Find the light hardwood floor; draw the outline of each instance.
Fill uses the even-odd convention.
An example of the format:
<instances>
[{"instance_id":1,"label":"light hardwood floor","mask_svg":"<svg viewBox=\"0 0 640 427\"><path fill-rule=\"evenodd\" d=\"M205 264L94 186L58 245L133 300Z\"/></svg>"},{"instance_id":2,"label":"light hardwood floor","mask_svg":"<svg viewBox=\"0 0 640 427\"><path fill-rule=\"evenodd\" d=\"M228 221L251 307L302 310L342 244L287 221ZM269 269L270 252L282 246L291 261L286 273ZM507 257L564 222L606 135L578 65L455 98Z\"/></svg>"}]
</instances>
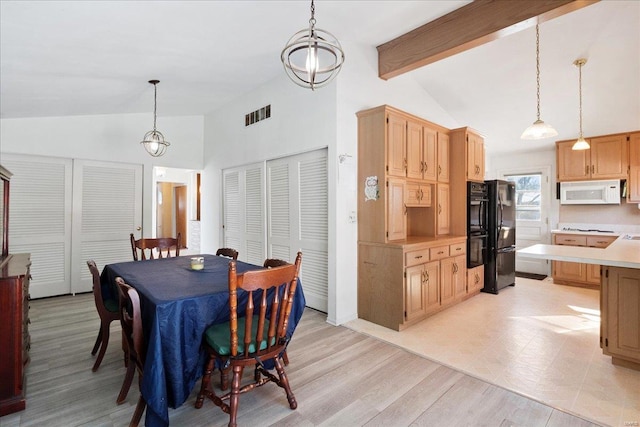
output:
<instances>
[{"instance_id":1,"label":"light hardwood floor","mask_svg":"<svg viewBox=\"0 0 640 427\"><path fill-rule=\"evenodd\" d=\"M243 426L289 425L294 426L409 426L541 426L556 427L596 425L414 354L399 347L344 327L334 327L326 323L324 314L307 308L288 350L290 362L287 372L299 405L296 411L289 410L284 392L271 384L241 396L238 423ZM122 362L118 325L113 325L109 347L98 373L91 373L93 358L90 353L99 325L91 294L31 301L31 360L27 376L27 410L0 418L0 427L31 426L123 426L128 424L138 396L137 383L133 385L126 402L119 406L114 403L125 372ZM196 390L180 408L170 410L171 426L225 426L229 417L208 401L200 411L194 408Z\"/></svg>"}]
</instances>

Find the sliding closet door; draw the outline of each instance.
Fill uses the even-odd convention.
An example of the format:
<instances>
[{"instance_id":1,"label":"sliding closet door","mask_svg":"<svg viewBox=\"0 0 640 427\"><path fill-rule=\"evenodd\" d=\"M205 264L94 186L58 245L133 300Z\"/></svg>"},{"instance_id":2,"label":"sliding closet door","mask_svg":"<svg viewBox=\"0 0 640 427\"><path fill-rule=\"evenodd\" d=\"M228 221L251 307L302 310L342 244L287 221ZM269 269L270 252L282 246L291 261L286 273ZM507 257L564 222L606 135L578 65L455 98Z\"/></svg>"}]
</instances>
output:
<instances>
[{"instance_id":1,"label":"sliding closet door","mask_svg":"<svg viewBox=\"0 0 640 427\"><path fill-rule=\"evenodd\" d=\"M142 226L142 165L136 164L115 163L80 160L74 160L73 177L73 209L74 213L71 252L71 273L72 293L92 291L92 279L85 261L94 259L100 269L106 264L133 260L129 237L131 233L137 234L137 227Z\"/></svg>"},{"instance_id":2,"label":"sliding closet door","mask_svg":"<svg viewBox=\"0 0 640 427\"><path fill-rule=\"evenodd\" d=\"M72 181L72 163L71 159L6 154L2 154L2 165L13 173L10 190L9 235L9 253L31 253L31 266L30 297L35 298L71 293L70 266L72 205L71 189Z\"/></svg>"},{"instance_id":3,"label":"sliding closet door","mask_svg":"<svg viewBox=\"0 0 640 427\"><path fill-rule=\"evenodd\" d=\"M242 167L224 170L223 175L223 246L236 249L239 253L239 259L253 264L262 265L265 258L265 248L264 165L262 163Z\"/></svg>"},{"instance_id":4,"label":"sliding closet door","mask_svg":"<svg viewBox=\"0 0 640 427\"><path fill-rule=\"evenodd\" d=\"M301 281L308 306L327 313L328 275L328 202L327 149L320 150L267 162L267 249L268 257L293 261L299 249L303 254Z\"/></svg>"}]
</instances>

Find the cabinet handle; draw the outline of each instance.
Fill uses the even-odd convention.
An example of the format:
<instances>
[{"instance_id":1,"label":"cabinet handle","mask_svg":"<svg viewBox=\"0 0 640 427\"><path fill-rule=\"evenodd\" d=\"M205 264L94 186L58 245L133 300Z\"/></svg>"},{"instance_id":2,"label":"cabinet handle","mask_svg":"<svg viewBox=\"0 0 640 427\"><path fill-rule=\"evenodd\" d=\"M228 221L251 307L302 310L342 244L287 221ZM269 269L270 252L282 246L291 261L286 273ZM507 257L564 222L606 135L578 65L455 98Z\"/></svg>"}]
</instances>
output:
<instances>
[{"instance_id":1,"label":"cabinet handle","mask_svg":"<svg viewBox=\"0 0 640 427\"><path fill-rule=\"evenodd\" d=\"M452 273L454 274L456 273L456 269L457 265L455 263L453 264L452 265Z\"/></svg>"},{"instance_id":2,"label":"cabinet handle","mask_svg":"<svg viewBox=\"0 0 640 427\"><path fill-rule=\"evenodd\" d=\"M479 276L476 272L475 274L475 278L474 283L475 284L477 285L479 282Z\"/></svg>"},{"instance_id":3,"label":"cabinet handle","mask_svg":"<svg viewBox=\"0 0 640 427\"><path fill-rule=\"evenodd\" d=\"M419 191L419 200L421 201L423 198L423 191L421 188Z\"/></svg>"},{"instance_id":4,"label":"cabinet handle","mask_svg":"<svg viewBox=\"0 0 640 427\"><path fill-rule=\"evenodd\" d=\"M408 163L406 158L404 158L404 170L406 171L408 167Z\"/></svg>"},{"instance_id":5,"label":"cabinet handle","mask_svg":"<svg viewBox=\"0 0 640 427\"><path fill-rule=\"evenodd\" d=\"M414 259L420 259L424 256L420 255L419 256L415 256Z\"/></svg>"},{"instance_id":6,"label":"cabinet handle","mask_svg":"<svg viewBox=\"0 0 640 427\"><path fill-rule=\"evenodd\" d=\"M586 165L585 171L585 175L586 173L588 176L589 172L589 165Z\"/></svg>"},{"instance_id":7,"label":"cabinet handle","mask_svg":"<svg viewBox=\"0 0 640 427\"><path fill-rule=\"evenodd\" d=\"M463 249L459 247L455 249L457 250L455 251L459 251Z\"/></svg>"},{"instance_id":8,"label":"cabinet handle","mask_svg":"<svg viewBox=\"0 0 640 427\"><path fill-rule=\"evenodd\" d=\"M594 174L595 170L595 169L594 165L591 165L591 173Z\"/></svg>"},{"instance_id":9,"label":"cabinet handle","mask_svg":"<svg viewBox=\"0 0 640 427\"><path fill-rule=\"evenodd\" d=\"M443 251L439 251L438 254L442 254L445 252Z\"/></svg>"},{"instance_id":10,"label":"cabinet handle","mask_svg":"<svg viewBox=\"0 0 640 427\"><path fill-rule=\"evenodd\" d=\"M427 172L428 170L428 164L426 162L422 162L424 163L424 172Z\"/></svg>"},{"instance_id":11,"label":"cabinet handle","mask_svg":"<svg viewBox=\"0 0 640 427\"><path fill-rule=\"evenodd\" d=\"M440 214L442 212L442 208L440 204L438 206L438 213Z\"/></svg>"},{"instance_id":12,"label":"cabinet handle","mask_svg":"<svg viewBox=\"0 0 640 427\"><path fill-rule=\"evenodd\" d=\"M405 203L404 206L404 215L407 215L407 207Z\"/></svg>"},{"instance_id":13,"label":"cabinet handle","mask_svg":"<svg viewBox=\"0 0 640 427\"><path fill-rule=\"evenodd\" d=\"M565 239L566 242L574 242L577 240L573 239Z\"/></svg>"},{"instance_id":14,"label":"cabinet handle","mask_svg":"<svg viewBox=\"0 0 640 427\"><path fill-rule=\"evenodd\" d=\"M424 273L425 281L426 282L428 283L429 281L429 274L426 270Z\"/></svg>"},{"instance_id":15,"label":"cabinet handle","mask_svg":"<svg viewBox=\"0 0 640 427\"><path fill-rule=\"evenodd\" d=\"M441 175L442 174L442 170L441 165L438 165L438 175Z\"/></svg>"}]
</instances>

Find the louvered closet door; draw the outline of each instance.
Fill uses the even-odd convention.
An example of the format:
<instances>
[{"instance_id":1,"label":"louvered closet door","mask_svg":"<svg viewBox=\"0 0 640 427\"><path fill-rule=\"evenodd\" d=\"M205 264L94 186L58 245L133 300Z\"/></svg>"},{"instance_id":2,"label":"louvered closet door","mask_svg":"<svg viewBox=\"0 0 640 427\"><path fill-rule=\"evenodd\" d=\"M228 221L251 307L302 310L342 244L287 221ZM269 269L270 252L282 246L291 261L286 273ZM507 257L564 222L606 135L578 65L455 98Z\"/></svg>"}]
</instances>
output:
<instances>
[{"instance_id":1,"label":"louvered closet door","mask_svg":"<svg viewBox=\"0 0 640 427\"><path fill-rule=\"evenodd\" d=\"M267 245L268 257L278 258L293 261L299 249L303 254L301 281L308 306L327 313L328 275L328 232L327 149L312 152L267 162Z\"/></svg>"},{"instance_id":2,"label":"louvered closet door","mask_svg":"<svg viewBox=\"0 0 640 427\"><path fill-rule=\"evenodd\" d=\"M9 253L31 253L31 269L30 294L32 298L66 294L71 293L70 270L72 202L72 163L71 159L2 154L2 165L13 173L10 190L9 235Z\"/></svg>"},{"instance_id":3,"label":"louvered closet door","mask_svg":"<svg viewBox=\"0 0 640 427\"><path fill-rule=\"evenodd\" d=\"M224 246L236 249L239 253L239 259L253 264L262 265L265 258L265 241L264 174L264 164L255 164L248 166L230 169L223 171L223 238Z\"/></svg>"},{"instance_id":4,"label":"louvered closet door","mask_svg":"<svg viewBox=\"0 0 640 427\"><path fill-rule=\"evenodd\" d=\"M130 234L138 235L137 229L142 223L142 165L81 160L74 160L74 182L73 203L74 209L72 251L72 292L86 292L92 289L91 276L86 264L89 259L94 259L101 270L105 264L133 260L129 238Z\"/></svg>"}]
</instances>

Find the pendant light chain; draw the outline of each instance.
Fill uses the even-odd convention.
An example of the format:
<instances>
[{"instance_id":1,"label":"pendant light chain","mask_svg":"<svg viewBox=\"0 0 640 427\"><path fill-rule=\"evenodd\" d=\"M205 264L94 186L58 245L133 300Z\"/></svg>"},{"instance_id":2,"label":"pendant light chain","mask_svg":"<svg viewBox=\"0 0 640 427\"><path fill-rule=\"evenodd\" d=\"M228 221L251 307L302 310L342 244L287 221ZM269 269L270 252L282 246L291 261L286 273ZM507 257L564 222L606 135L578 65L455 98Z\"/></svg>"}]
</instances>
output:
<instances>
[{"instance_id":1,"label":"pendant light chain","mask_svg":"<svg viewBox=\"0 0 640 427\"><path fill-rule=\"evenodd\" d=\"M156 131L156 126L157 106L157 83L153 83L154 85L154 118L153 131Z\"/></svg>"},{"instance_id":2,"label":"pendant light chain","mask_svg":"<svg viewBox=\"0 0 640 427\"><path fill-rule=\"evenodd\" d=\"M579 136L581 140L583 137L583 121L582 116L583 118L582 111L582 72L581 74L582 64L580 63L578 64L579 72L579 132L580 132Z\"/></svg>"},{"instance_id":3,"label":"pendant light chain","mask_svg":"<svg viewBox=\"0 0 640 427\"><path fill-rule=\"evenodd\" d=\"M537 89L537 120L540 120L540 114L541 116L540 109L540 72L539 49L539 26L540 25L536 24L536 67Z\"/></svg>"}]
</instances>

